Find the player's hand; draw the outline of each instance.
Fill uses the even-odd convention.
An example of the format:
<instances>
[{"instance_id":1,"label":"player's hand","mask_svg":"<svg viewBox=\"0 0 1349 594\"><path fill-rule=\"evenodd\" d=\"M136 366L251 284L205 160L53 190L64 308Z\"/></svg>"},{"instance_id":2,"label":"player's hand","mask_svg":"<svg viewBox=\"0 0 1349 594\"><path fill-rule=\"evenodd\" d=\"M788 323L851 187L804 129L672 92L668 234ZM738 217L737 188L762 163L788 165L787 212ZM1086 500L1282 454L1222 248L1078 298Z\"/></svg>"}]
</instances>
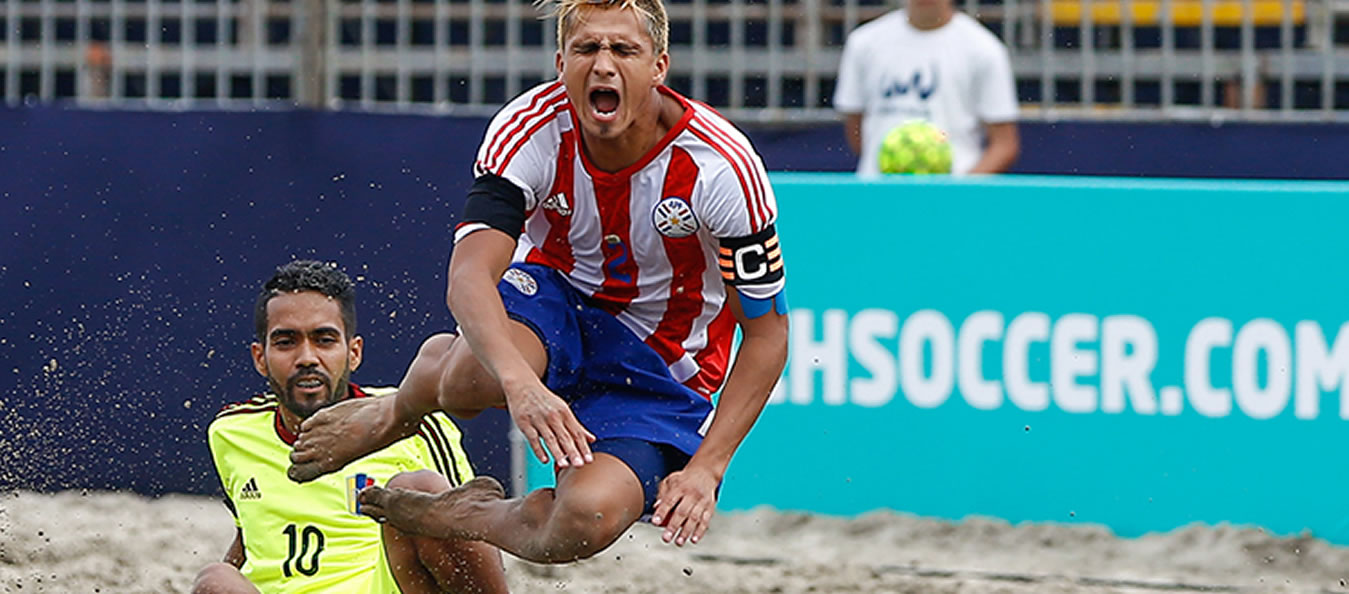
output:
<instances>
[{"instance_id":1,"label":"player's hand","mask_svg":"<svg viewBox=\"0 0 1349 594\"><path fill-rule=\"evenodd\" d=\"M698 467L689 467L669 475L660 483L651 521L654 525L666 527L661 537L664 542L683 546L685 542L696 543L701 539L708 527L716 506L716 491L719 481L712 472Z\"/></svg>"},{"instance_id":2,"label":"player's hand","mask_svg":"<svg viewBox=\"0 0 1349 594\"><path fill-rule=\"evenodd\" d=\"M548 452L553 452L558 467L579 466L594 460L589 446L597 438L581 424L566 401L549 390L536 378L532 376L518 387L505 389L505 395L509 411L517 427L528 441L537 458L544 464L549 463Z\"/></svg>"}]
</instances>

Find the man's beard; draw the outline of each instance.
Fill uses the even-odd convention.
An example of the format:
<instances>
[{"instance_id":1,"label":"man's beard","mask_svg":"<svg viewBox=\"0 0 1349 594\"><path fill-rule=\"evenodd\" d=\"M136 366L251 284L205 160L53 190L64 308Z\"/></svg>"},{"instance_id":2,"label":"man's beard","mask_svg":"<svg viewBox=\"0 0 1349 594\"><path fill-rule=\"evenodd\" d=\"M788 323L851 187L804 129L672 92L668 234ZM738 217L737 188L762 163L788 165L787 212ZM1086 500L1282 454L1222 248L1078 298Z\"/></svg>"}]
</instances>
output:
<instances>
[{"instance_id":1,"label":"man's beard","mask_svg":"<svg viewBox=\"0 0 1349 594\"><path fill-rule=\"evenodd\" d=\"M268 381L273 391L278 397L282 406L302 420L308 418L322 409L345 400L347 396L347 389L350 372L350 368L345 368L335 383L327 374L317 370L303 370L288 378L284 386L273 377L269 376ZM324 383L327 393L325 397L311 402L301 402L293 395L297 383L307 378L317 378Z\"/></svg>"}]
</instances>

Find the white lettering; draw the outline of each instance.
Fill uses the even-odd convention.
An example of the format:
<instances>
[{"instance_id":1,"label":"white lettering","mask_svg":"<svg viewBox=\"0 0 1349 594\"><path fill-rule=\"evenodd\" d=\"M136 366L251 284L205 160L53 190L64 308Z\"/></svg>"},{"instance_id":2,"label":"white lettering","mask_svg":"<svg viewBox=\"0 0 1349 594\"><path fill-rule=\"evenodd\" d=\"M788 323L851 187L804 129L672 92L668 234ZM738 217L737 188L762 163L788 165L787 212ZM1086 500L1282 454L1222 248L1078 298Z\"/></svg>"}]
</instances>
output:
<instances>
[{"instance_id":1,"label":"white lettering","mask_svg":"<svg viewBox=\"0 0 1349 594\"><path fill-rule=\"evenodd\" d=\"M734 255L734 261L736 269L736 273L739 279L748 281L757 279L767 274L768 272L767 260L763 257L765 250L763 246L759 244L753 244L737 249ZM745 263L745 258L750 255L755 255L760 256L753 270L747 269Z\"/></svg>"},{"instance_id":2,"label":"white lettering","mask_svg":"<svg viewBox=\"0 0 1349 594\"><path fill-rule=\"evenodd\" d=\"M1345 382L1349 375L1349 340L1341 340L1349 331L1349 322L1341 326L1328 353L1326 341L1319 324L1313 321L1302 321L1295 326L1296 358L1296 376L1295 415L1298 419L1311 420L1318 417L1322 392L1339 390L1341 419L1349 420L1349 392L1345 388Z\"/></svg>"},{"instance_id":3,"label":"white lettering","mask_svg":"<svg viewBox=\"0 0 1349 594\"><path fill-rule=\"evenodd\" d=\"M923 408L934 408L945 402L953 388L954 372L954 331L948 319L940 312L933 310L921 310L913 314L906 320L900 333L899 345L900 379L906 397L916 406ZM924 346L927 342L932 344L932 376L924 375Z\"/></svg>"},{"instance_id":4,"label":"white lettering","mask_svg":"<svg viewBox=\"0 0 1349 594\"><path fill-rule=\"evenodd\" d=\"M1049 387L1041 382L1032 382L1029 377L1029 345L1033 342L1045 342L1049 337L1049 318L1045 313L1028 312L1015 317L1008 326L1004 342L1003 361L1003 376L1006 387L1008 399L1021 409L1027 411L1040 411L1048 408L1049 398Z\"/></svg>"},{"instance_id":5,"label":"white lettering","mask_svg":"<svg viewBox=\"0 0 1349 594\"><path fill-rule=\"evenodd\" d=\"M1193 408L1202 415L1210 417L1224 417L1231 413L1231 392L1226 389L1213 387L1211 373L1211 353L1214 348L1230 346L1232 337L1232 322L1222 318L1206 318L1195 325L1187 339L1185 350L1185 391Z\"/></svg>"},{"instance_id":6,"label":"white lettering","mask_svg":"<svg viewBox=\"0 0 1349 594\"><path fill-rule=\"evenodd\" d=\"M791 350L794 363L790 370L790 401L799 405L811 405L815 391L814 380L816 370L821 371L823 376L823 400L825 404L838 405L844 404L847 369L847 354L845 347L847 316L843 310L831 309L823 312L823 337L818 343L814 338L815 326L813 312L807 309L792 309L791 314Z\"/></svg>"},{"instance_id":7,"label":"white lettering","mask_svg":"<svg viewBox=\"0 0 1349 594\"><path fill-rule=\"evenodd\" d=\"M1233 358L1233 388L1237 404L1245 414L1255 419L1267 419L1278 415L1287 405L1291 391L1291 347L1288 335L1281 325L1270 319L1256 319L1244 325L1237 334ZM1266 355L1266 384L1262 390L1259 384L1259 351L1264 351Z\"/></svg>"},{"instance_id":8,"label":"white lettering","mask_svg":"<svg viewBox=\"0 0 1349 594\"><path fill-rule=\"evenodd\" d=\"M895 394L897 383L894 355L882 345L878 339L893 339L898 329L898 316L892 311L880 309L867 309L856 314L849 325L849 348L854 358L870 374L870 378L854 378L850 380L850 399L852 403L866 407L879 407L889 403Z\"/></svg>"},{"instance_id":9,"label":"white lettering","mask_svg":"<svg viewBox=\"0 0 1349 594\"><path fill-rule=\"evenodd\" d=\"M969 316L962 325L957 338L958 385L961 393L966 401L975 408L985 410L995 410L1002 404L1002 390L999 382L984 379L982 351L985 342L1002 339L1004 319L1001 313L994 311L980 311Z\"/></svg>"},{"instance_id":10,"label":"white lettering","mask_svg":"<svg viewBox=\"0 0 1349 594\"><path fill-rule=\"evenodd\" d=\"M1051 341L1051 382L1053 398L1058 407L1066 412L1079 413L1090 413L1096 409L1097 391L1095 387L1076 383L1076 377L1097 374L1098 358L1095 351L1078 348L1078 343L1097 340L1098 318L1088 314L1068 314L1059 319L1054 325Z\"/></svg>"},{"instance_id":11,"label":"white lettering","mask_svg":"<svg viewBox=\"0 0 1349 594\"><path fill-rule=\"evenodd\" d=\"M1133 410L1139 414L1152 415L1157 414L1157 403L1150 376L1156 364L1158 352L1157 337L1152 325L1142 317L1127 315L1105 317L1102 323L1101 366L1101 411L1108 413L1121 413L1124 408L1124 394L1127 389Z\"/></svg>"}]
</instances>

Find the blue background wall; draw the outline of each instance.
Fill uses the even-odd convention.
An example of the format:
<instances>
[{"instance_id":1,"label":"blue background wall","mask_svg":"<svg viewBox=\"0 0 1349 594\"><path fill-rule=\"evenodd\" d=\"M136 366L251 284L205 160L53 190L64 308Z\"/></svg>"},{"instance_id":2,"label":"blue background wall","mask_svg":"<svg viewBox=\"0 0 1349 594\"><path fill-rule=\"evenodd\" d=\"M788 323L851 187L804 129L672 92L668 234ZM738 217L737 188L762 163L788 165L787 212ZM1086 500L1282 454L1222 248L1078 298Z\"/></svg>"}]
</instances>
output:
<instances>
[{"instance_id":1,"label":"blue background wall","mask_svg":"<svg viewBox=\"0 0 1349 594\"><path fill-rule=\"evenodd\" d=\"M359 279L361 327L369 349L356 381L372 384L396 383L423 338L452 324L442 298L451 229L469 181L469 166L486 120L336 113L125 113L34 108L0 111L0 379L0 489L129 488L145 493L216 491L203 430L218 407L266 388L247 361L253 295L275 266L297 256L334 260ZM1332 177L1343 174L1337 158L1349 152L1349 126L1024 124L1021 172L1131 175ZM847 170L853 165L836 125L750 130L770 170ZM504 413L492 412L466 425L470 451L481 470L505 479L509 470Z\"/></svg>"}]
</instances>

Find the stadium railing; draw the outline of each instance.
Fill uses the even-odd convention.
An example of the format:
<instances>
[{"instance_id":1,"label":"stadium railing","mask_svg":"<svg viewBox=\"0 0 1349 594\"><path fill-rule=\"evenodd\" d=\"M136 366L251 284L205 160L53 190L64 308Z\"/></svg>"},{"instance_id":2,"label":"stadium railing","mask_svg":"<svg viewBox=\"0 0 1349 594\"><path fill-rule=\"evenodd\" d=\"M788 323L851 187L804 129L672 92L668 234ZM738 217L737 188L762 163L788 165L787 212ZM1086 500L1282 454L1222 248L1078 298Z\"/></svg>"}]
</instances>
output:
<instances>
[{"instance_id":1,"label":"stadium railing","mask_svg":"<svg viewBox=\"0 0 1349 594\"><path fill-rule=\"evenodd\" d=\"M526 0L0 0L0 98L9 104L70 100L82 105L160 109L352 108L485 115L530 85L552 76L555 33ZM980 20L1010 46L1024 117L1171 120L1226 118L1241 120L1349 120L1349 0L956 0L959 7ZM893 8L876 0L683 0L670 2L672 70L669 84L746 121L793 123L835 120L830 104L840 53L849 30Z\"/></svg>"}]
</instances>

